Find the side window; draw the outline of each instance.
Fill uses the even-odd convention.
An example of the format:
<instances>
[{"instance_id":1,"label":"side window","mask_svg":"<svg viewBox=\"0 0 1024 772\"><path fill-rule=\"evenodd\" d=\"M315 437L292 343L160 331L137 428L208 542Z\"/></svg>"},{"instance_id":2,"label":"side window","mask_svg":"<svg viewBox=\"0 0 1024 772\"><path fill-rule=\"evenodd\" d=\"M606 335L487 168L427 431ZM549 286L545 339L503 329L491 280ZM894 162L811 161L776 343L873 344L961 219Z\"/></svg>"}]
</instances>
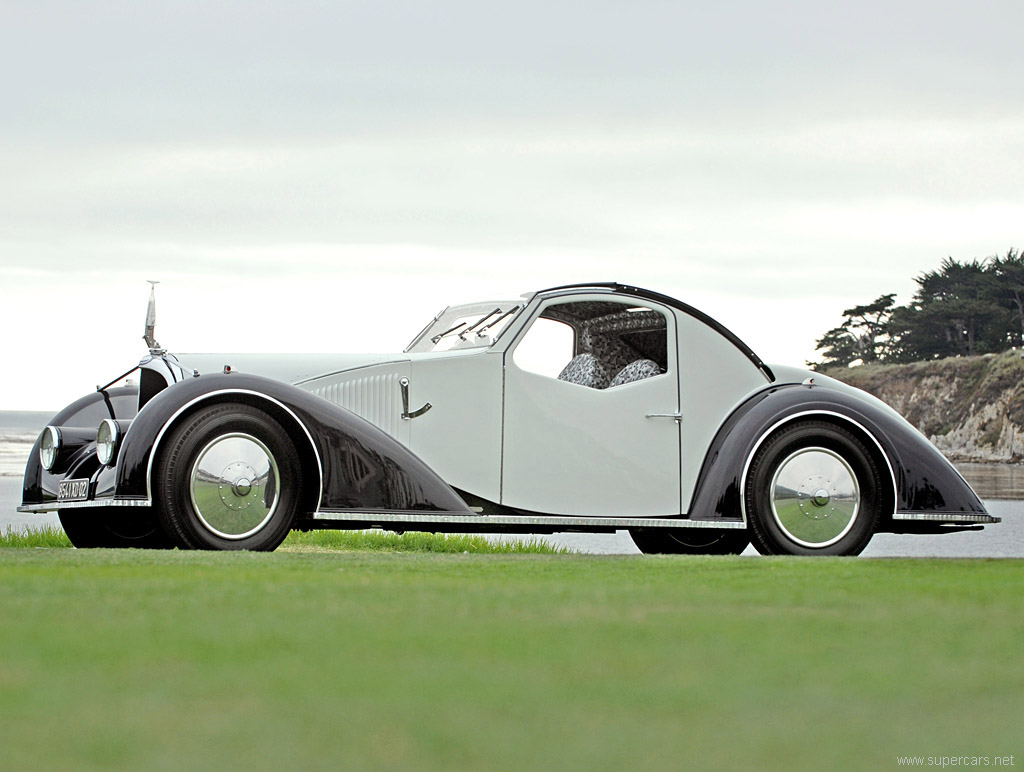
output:
<instances>
[{"instance_id":1,"label":"side window","mask_svg":"<svg viewBox=\"0 0 1024 772\"><path fill-rule=\"evenodd\" d=\"M518 367L524 371L556 378L573 357L575 344L575 332L568 324L548 318L539 318L532 325L523 339L516 347L512 359Z\"/></svg>"},{"instance_id":2,"label":"side window","mask_svg":"<svg viewBox=\"0 0 1024 772\"><path fill-rule=\"evenodd\" d=\"M571 302L549 305L532 325L513 353L513 361L521 369L581 386L597 389L610 389L663 374L668 370L667 316L653 307L640 306L615 300L578 300Z\"/></svg>"}]
</instances>

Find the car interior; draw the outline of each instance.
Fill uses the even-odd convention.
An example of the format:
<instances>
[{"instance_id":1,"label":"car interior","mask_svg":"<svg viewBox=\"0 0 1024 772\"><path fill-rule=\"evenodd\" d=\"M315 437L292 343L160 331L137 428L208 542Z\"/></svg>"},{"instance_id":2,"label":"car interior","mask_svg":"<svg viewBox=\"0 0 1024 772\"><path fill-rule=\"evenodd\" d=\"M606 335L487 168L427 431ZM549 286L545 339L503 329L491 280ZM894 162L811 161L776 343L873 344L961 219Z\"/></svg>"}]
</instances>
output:
<instances>
[{"instance_id":1,"label":"car interior","mask_svg":"<svg viewBox=\"0 0 1024 772\"><path fill-rule=\"evenodd\" d=\"M545 309L540 317L561 322L573 328L575 341L572 359L565 366L558 375L559 380L597 389L613 388L662 374L667 371L667 323L664 314L649 308L604 301L581 301L554 305Z\"/></svg>"}]
</instances>

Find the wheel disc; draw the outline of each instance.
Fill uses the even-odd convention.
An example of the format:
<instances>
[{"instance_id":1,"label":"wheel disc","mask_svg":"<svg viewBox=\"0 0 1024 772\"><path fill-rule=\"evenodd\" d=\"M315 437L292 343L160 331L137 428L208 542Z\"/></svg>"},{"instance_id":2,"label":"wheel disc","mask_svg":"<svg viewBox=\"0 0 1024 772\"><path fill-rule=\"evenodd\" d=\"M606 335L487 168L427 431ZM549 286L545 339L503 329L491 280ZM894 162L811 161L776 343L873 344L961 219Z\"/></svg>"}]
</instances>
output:
<instances>
[{"instance_id":1,"label":"wheel disc","mask_svg":"<svg viewBox=\"0 0 1024 772\"><path fill-rule=\"evenodd\" d=\"M280 477L276 460L266 445L253 436L241 432L218 437L206 445L198 455L190 473L189 491L192 504L199 519L211 533L226 539L243 539L259 531L273 516L277 506L280 488Z\"/></svg>"},{"instance_id":2,"label":"wheel disc","mask_svg":"<svg viewBox=\"0 0 1024 772\"><path fill-rule=\"evenodd\" d=\"M787 538L800 545L811 548L824 548L841 540L853 527L860 509L861 491L857 476L847 461L836 452L822 447L811 447L798 450L787 457L779 464L770 484L770 505L775 521Z\"/></svg>"}]
</instances>

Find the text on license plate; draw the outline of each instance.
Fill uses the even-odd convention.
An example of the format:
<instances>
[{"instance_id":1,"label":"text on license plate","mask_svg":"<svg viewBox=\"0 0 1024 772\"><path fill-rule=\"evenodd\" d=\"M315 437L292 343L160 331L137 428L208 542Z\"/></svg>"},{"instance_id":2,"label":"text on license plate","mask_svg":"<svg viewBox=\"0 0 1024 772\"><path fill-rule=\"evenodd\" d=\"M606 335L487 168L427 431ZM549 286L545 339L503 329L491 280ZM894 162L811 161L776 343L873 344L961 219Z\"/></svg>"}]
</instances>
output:
<instances>
[{"instance_id":1,"label":"text on license plate","mask_svg":"<svg viewBox=\"0 0 1024 772\"><path fill-rule=\"evenodd\" d=\"M88 499L89 487L90 480L86 478L84 479L72 479L60 481L58 491L58 501L79 501Z\"/></svg>"}]
</instances>

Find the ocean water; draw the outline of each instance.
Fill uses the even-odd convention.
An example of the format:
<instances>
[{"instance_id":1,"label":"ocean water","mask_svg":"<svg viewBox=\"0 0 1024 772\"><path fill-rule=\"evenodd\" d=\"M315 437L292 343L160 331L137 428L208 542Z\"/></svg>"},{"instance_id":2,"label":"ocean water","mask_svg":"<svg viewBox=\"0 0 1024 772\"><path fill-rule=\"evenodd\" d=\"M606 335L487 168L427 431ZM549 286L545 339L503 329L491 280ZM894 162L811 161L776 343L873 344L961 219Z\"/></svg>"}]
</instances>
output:
<instances>
[{"instance_id":1,"label":"ocean water","mask_svg":"<svg viewBox=\"0 0 1024 772\"><path fill-rule=\"evenodd\" d=\"M911 535L877 534L864 552L863 557L1007 557L1024 558L1024 465L960 464L958 468L983 499L990 513L1003 519L1003 523L986 526L983 530L940 535ZM54 413L0 411L0 532L60 524L55 513L23 514L15 511L21 501L22 481L26 460L39 433ZM540 536L542 540L581 551L596 554L640 554L625 530L610 534L559 534ZM744 555L757 555L753 548L748 548Z\"/></svg>"},{"instance_id":2,"label":"ocean water","mask_svg":"<svg viewBox=\"0 0 1024 772\"><path fill-rule=\"evenodd\" d=\"M20 477L24 474L25 463L32 446L42 429L56 412L30 412L0 411L0 478L16 475Z\"/></svg>"},{"instance_id":3,"label":"ocean water","mask_svg":"<svg viewBox=\"0 0 1024 772\"><path fill-rule=\"evenodd\" d=\"M46 513L37 515L17 513L16 508L21 502L22 482L27 458L40 431L57 412L0 411L0 533L12 529L21 531L28 527L35 528L45 525L60 525L56 513Z\"/></svg>"}]
</instances>

